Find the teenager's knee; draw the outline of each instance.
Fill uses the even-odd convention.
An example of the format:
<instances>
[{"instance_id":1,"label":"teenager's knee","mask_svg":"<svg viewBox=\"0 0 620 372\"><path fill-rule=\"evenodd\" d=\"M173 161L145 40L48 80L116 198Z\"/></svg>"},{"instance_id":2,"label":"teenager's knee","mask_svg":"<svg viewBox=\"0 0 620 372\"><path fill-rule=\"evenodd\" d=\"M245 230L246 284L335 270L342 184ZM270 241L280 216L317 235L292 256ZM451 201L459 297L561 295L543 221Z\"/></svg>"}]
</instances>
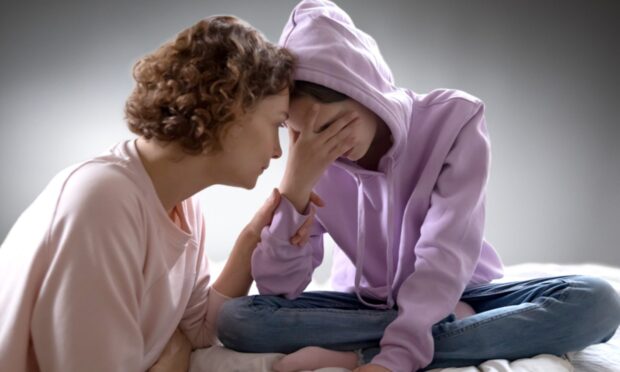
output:
<instances>
[{"instance_id":1,"label":"teenager's knee","mask_svg":"<svg viewBox=\"0 0 620 372\"><path fill-rule=\"evenodd\" d=\"M229 300L223 304L218 315L217 324L218 337L223 344L227 347L235 350L242 351L246 348L245 341L248 337L252 337L250 332L252 320L249 297L242 297Z\"/></svg>"},{"instance_id":2,"label":"teenager's knee","mask_svg":"<svg viewBox=\"0 0 620 372\"><path fill-rule=\"evenodd\" d=\"M234 350L245 352L262 352L259 349L265 342L266 333L268 328L268 321L266 318L273 311L263 306L255 306L253 303L253 297L242 297L229 300L222 305L217 322L218 337L224 346Z\"/></svg>"},{"instance_id":3,"label":"teenager's knee","mask_svg":"<svg viewBox=\"0 0 620 372\"><path fill-rule=\"evenodd\" d=\"M620 324L620 297L613 287L605 280L597 277L589 276L579 276L574 279L573 289L581 295L577 297L580 301L581 314L575 314L577 319L594 333L594 337L599 338L599 342L604 340L617 329Z\"/></svg>"}]
</instances>

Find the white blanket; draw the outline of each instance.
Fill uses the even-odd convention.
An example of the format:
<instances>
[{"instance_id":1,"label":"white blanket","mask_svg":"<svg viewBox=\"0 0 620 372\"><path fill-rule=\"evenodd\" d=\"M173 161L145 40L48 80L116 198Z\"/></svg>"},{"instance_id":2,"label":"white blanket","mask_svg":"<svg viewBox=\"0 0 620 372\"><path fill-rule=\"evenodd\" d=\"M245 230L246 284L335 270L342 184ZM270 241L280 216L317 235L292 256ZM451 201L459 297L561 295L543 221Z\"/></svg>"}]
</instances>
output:
<instances>
[{"instance_id":1,"label":"white blanket","mask_svg":"<svg viewBox=\"0 0 620 372\"><path fill-rule=\"evenodd\" d=\"M604 344L593 345L581 351L569 353L562 358L551 355L542 354L534 357L510 362L506 360L489 360L478 366L436 369L431 372L581 372L620 372L620 331L608 343ZM239 353L220 346L215 346L210 348L197 350L192 353L190 368L190 372L230 372L235 371L244 372L248 371L269 372L274 361L283 356L277 353L262 354ZM595 275L608 280L620 294L620 268L615 268L593 264L575 265L540 264L531 263L506 267L506 276L501 281L514 281L540 277L573 274ZM347 370L339 368L323 368L314 372L347 372Z\"/></svg>"},{"instance_id":2,"label":"white blanket","mask_svg":"<svg viewBox=\"0 0 620 372\"><path fill-rule=\"evenodd\" d=\"M190 372L233 372L259 371L264 372L271 371L271 365L284 354L260 354L238 353L220 346L215 346L208 349L197 350L192 355ZM539 355L535 357L509 362L505 360L490 360L476 367L448 368L429 370L433 372L552 372L566 372L573 371L571 363L564 359L551 355ZM350 372L349 370L341 368L321 368L313 372Z\"/></svg>"}]
</instances>

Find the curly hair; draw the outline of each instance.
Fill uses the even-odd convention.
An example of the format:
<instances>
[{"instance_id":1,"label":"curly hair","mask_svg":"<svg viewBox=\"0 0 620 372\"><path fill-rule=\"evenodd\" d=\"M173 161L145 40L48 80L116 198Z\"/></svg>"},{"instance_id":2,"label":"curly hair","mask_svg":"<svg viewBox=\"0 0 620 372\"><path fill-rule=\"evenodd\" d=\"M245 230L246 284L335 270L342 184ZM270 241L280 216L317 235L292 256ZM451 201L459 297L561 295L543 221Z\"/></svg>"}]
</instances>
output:
<instances>
[{"instance_id":1,"label":"curly hair","mask_svg":"<svg viewBox=\"0 0 620 372\"><path fill-rule=\"evenodd\" d=\"M290 52L267 41L261 33L243 21L233 16L215 16L204 19L178 34L176 39L163 45L153 53L144 57L134 65L133 76L137 84L126 102L125 114L130 131L147 139L153 138L167 142L178 142L186 153L193 154L221 150L221 140L230 123L253 108L264 97L275 94L293 86L292 73L294 65L294 57Z\"/></svg>"}]
</instances>

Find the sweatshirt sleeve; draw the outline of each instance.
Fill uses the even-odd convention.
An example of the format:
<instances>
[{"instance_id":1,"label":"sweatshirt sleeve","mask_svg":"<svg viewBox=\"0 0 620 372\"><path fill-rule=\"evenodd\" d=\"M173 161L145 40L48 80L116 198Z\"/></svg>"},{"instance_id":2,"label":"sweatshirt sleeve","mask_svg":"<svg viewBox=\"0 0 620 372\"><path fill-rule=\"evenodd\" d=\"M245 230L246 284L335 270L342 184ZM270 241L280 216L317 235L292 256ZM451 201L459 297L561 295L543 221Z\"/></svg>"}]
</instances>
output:
<instances>
[{"instance_id":1,"label":"sweatshirt sleeve","mask_svg":"<svg viewBox=\"0 0 620 372\"><path fill-rule=\"evenodd\" d=\"M290 300L299 296L311 281L313 270L323 261L323 240L324 228L315 220L310 230L310 236L308 242L301 247L290 244L290 239L309 216L310 209L306 210L306 214L300 214L284 195L274 214L271 225L265 227L261 233L261 240L252 256L252 274L261 295L283 295ZM315 208L311 203L308 208Z\"/></svg>"},{"instance_id":2,"label":"sweatshirt sleeve","mask_svg":"<svg viewBox=\"0 0 620 372\"><path fill-rule=\"evenodd\" d=\"M93 177L85 186L67 187L57 202L57 208L44 244L51 262L33 306L31 322L31 338L41 372L64 371L120 371L139 372L145 350L139 321L141 295L143 288L142 270L145 254L143 240L140 233L143 229L138 204L123 187L101 183L94 172L84 172L84 178Z\"/></svg>"},{"instance_id":3,"label":"sweatshirt sleeve","mask_svg":"<svg viewBox=\"0 0 620 372\"><path fill-rule=\"evenodd\" d=\"M220 308L230 297L224 295L220 293L212 287L209 287L211 277L208 265L208 259L205 253L205 229L204 218L197 204L195 209L199 212L201 238L199 240L200 248L199 246L200 253L198 261L197 276L195 285L182 319L180 323L180 328L189 340L194 348L204 348L217 344L217 332L216 323Z\"/></svg>"},{"instance_id":4,"label":"sweatshirt sleeve","mask_svg":"<svg viewBox=\"0 0 620 372\"><path fill-rule=\"evenodd\" d=\"M473 116L461 130L445 160L431 197L430 207L421 228L421 235L415 247L415 271L404 281L398 293L399 316L387 327L381 342L381 351L371 362L395 371L414 371L427 366L432 360L434 352L434 342L431 331L433 325L450 314L455 307L472 275L482 247L485 212L485 190L490 162L490 144L486 129L483 104L479 103Z\"/></svg>"}]
</instances>

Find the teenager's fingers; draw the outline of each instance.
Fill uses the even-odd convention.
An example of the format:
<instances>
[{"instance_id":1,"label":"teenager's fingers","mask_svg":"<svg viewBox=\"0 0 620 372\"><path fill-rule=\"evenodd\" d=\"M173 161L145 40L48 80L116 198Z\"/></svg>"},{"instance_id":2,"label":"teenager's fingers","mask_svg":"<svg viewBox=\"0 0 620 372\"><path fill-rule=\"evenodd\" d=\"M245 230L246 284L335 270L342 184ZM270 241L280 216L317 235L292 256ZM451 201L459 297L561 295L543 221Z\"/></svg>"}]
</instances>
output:
<instances>
[{"instance_id":1,"label":"teenager's fingers","mask_svg":"<svg viewBox=\"0 0 620 372\"><path fill-rule=\"evenodd\" d=\"M329 153L333 152L340 144L346 143L353 140L352 136L353 132L353 128L352 125L348 125L345 127L329 139L326 143L327 148L329 149ZM356 118L351 122L351 124L355 122Z\"/></svg>"},{"instance_id":2,"label":"teenager's fingers","mask_svg":"<svg viewBox=\"0 0 620 372\"><path fill-rule=\"evenodd\" d=\"M329 153L329 161L335 161L339 157L343 156L347 152L353 148L354 144L354 139L351 137L349 137L339 142L335 143Z\"/></svg>"},{"instance_id":3,"label":"teenager's fingers","mask_svg":"<svg viewBox=\"0 0 620 372\"><path fill-rule=\"evenodd\" d=\"M354 122L359 116L356 112L352 111L342 116L331 124L330 126L320 133L321 138L326 142L327 142L332 138L343 130L350 124Z\"/></svg>"},{"instance_id":4,"label":"teenager's fingers","mask_svg":"<svg viewBox=\"0 0 620 372\"><path fill-rule=\"evenodd\" d=\"M314 103L306 114L302 124L303 126L300 136L305 136L309 133L313 133L314 126L319 114L319 105Z\"/></svg>"},{"instance_id":5,"label":"teenager's fingers","mask_svg":"<svg viewBox=\"0 0 620 372\"><path fill-rule=\"evenodd\" d=\"M291 146L296 143L296 142L299 137L300 133L296 131L289 127L288 130L289 139L289 143Z\"/></svg>"}]
</instances>

